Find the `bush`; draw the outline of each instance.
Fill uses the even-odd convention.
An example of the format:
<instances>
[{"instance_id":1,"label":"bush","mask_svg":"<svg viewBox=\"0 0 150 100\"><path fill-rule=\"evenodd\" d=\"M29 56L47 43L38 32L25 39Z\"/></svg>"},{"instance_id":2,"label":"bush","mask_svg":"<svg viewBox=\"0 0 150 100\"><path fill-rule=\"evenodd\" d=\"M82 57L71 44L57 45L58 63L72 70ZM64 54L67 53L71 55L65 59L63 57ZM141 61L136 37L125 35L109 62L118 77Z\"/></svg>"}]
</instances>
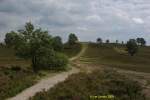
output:
<instances>
[{"instance_id":1,"label":"bush","mask_svg":"<svg viewBox=\"0 0 150 100\"><path fill-rule=\"evenodd\" d=\"M67 68L68 60L68 59L64 54L60 53L56 53L56 54L54 58L53 60L52 58L52 62L51 66L55 69L65 69L66 66Z\"/></svg>"},{"instance_id":2,"label":"bush","mask_svg":"<svg viewBox=\"0 0 150 100\"><path fill-rule=\"evenodd\" d=\"M37 63L38 69L54 69L52 70L61 69L65 69L66 66L67 68L68 58L66 56L61 53L56 52L52 50L50 50L42 49L45 50L38 53L40 54L37 59ZM43 55L41 54L46 53Z\"/></svg>"},{"instance_id":3,"label":"bush","mask_svg":"<svg viewBox=\"0 0 150 100\"><path fill-rule=\"evenodd\" d=\"M47 92L44 91L44 92L37 93L31 100L42 100L40 99L49 100L89 100L89 97L92 96L98 96L113 95L115 96L114 100L145 100L145 98L142 92L142 87L137 82L130 79L116 72L111 70L102 72L99 71L101 70L98 70L94 72L89 74L81 73L70 76L67 80L63 82L58 84Z\"/></svg>"},{"instance_id":4,"label":"bush","mask_svg":"<svg viewBox=\"0 0 150 100\"><path fill-rule=\"evenodd\" d=\"M5 100L7 98L14 96L19 93L23 90L26 89L26 88L32 86L35 82L36 84L36 74L33 74L33 72L27 71L25 71L21 69L18 67L14 67L16 66L9 68L0 68L0 100ZM19 70L17 69L19 68Z\"/></svg>"}]
</instances>

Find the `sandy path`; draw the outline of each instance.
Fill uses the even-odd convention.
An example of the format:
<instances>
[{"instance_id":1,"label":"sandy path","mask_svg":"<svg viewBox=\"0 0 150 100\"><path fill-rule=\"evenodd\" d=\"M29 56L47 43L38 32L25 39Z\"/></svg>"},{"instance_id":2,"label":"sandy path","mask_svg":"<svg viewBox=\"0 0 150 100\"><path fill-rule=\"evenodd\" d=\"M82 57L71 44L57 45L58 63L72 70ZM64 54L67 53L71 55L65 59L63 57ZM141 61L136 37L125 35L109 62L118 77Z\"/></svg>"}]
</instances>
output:
<instances>
[{"instance_id":1,"label":"sandy path","mask_svg":"<svg viewBox=\"0 0 150 100\"><path fill-rule=\"evenodd\" d=\"M68 76L74 73L78 73L80 71L78 69L73 67L72 70L71 70L67 72L63 72L55 76L44 79L43 79L36 84L29 88L28 88L16 96L9 99L7 100L27 100L31 97L33 96L38 92L42 91L43 90L47 90L51 88L56 84L59 82L61 82L65 80Z\"/></svg>"},{"instance_id":2,"label":"sandy path","mask_svg":"<svg viewBox=\"0 0 150 100\"><path fill-rule=\"evenodd\" d=\"M71 70L67 72L63 72L59 74L56 74L58 75L52 77L51 75L49 78L47 78L43 79L38 82L38 83L34 85L29 88L26 89L14 97L7 99L8 100L27 100L31 97L35 95L36 93L41 91L50 89L51 88L58 83L64 81L67 77L71 75L71 74L78 73L80 70L74 67L73 66ZM72 61L77 59L83 54L86 49L86 45L83 45L82 48L81 52L76 56L68 60Z\"/></svg>"},{"instance_id":3,"label":"sandy path","mask_svg":"<svg viewBox=\"0 0 150 100\"><path fill-rule=\"evenodd\" d=\"M88 46L87 45L87 44L82 43L82 49L78 55L74 57L70 58L70 62L71 61L78 59L86 50Z\"/></svg>"}]
</instances>

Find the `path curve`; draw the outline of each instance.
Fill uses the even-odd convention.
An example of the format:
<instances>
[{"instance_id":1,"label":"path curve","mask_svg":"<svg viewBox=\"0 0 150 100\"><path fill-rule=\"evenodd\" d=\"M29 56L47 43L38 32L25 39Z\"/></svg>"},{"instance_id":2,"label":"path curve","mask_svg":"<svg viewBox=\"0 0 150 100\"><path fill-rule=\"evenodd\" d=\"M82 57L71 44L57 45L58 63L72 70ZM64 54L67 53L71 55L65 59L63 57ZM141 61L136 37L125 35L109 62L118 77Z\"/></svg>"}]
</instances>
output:
<instances>
[{"instance_id":1,"label":"path curve","mask_svg":"<svg viewBox=\"0 0 150 100\"><path fill-rule=\"evenodd\" d=\"M79 54L78 52L78 55L69 59L71 61L73 61L77 59L86 51L87 47L88 47L86 43L82 43L81 46L82 44L82 50L81 50Z\"/></svg>"},{"instance_id":2,"label":"path curve","mask_svg":"<svg viewBox=\"0 0 150 100\"><path fill-rule=\"evenodd\" d=\"M51 88L58 83L63 81L69 76L72 74L74 74L80 72L80 70L75 67L71 67L73 68L71 70L67 72L63 72L52 77L51 75L49 78L47 78L43 79L39 81L39 82L32 86L26 89L14 97L7 99L8 100L29 100L29 98L34 96L37 92L41 92L41 91L50 89ZM74 57L69 59L71 61L78 59L85 51L86 49L86 45L83 44L82 47L82 49L78 55Z\"/></svg>"}]
</instances>

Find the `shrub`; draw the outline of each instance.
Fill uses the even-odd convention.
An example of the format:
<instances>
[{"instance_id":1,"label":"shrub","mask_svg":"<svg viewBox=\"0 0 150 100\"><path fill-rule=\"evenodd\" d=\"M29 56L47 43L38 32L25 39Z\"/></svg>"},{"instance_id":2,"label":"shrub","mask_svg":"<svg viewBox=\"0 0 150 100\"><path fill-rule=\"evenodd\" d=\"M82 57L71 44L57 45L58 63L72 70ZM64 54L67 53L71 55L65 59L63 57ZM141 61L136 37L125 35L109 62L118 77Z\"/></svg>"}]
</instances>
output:
<instances>
[{"instance_id":1,"label":"shrub","mask_svg":"<svg viewBox=\"0 0 150 100\"><path fill-rule=\"evenodd\" d=\"M111 70L107 70L103 72L100 72L100 70L98 70L91 73L89 74L81 73L70 76L67 80L63 82L58 84L47 92L44 91L44 92L37 93L32 99L33 100L41 100L41 98L45 100L89 100L89 97L92 96L96 96L113 95L115 96L115 100L145 100L144 94L142 92L142 87L137 82L130 79L125 76L120 74L116 72Z\"/></svg>"},{"instance_id":2,"label":"shrub","mask_svg":"<svg viewBox=\"0 0 150 100\"><path fill-rule=\"evenodd\" d=\"M65 67L66 67L68 62L68 58L66 56L61 53L56 52L52 50L50 50L42 49L45 51L42 51L38 54L40 54L37 59L37 65L39 69L55 69L53 70L60 69L65 69ZM46 53L43 55L41 54Z\"/></svg>"},{"instance_id":3,"label":"shrub","mask_svg":"<svg viewBox=\"0 0 150 100\"><path fill-rule=\"evenodd\" d=\"M0 100L5 100L7 98L14 96L26 88L32 86L36 81L36 74L33 74L33 72L27 71L22 70L22 69L20 70L21 67L18 67L14 66L15 67L7 68L0 68ZM18 69L19 68L19 71Z\"/></svg>"}]
</instances>

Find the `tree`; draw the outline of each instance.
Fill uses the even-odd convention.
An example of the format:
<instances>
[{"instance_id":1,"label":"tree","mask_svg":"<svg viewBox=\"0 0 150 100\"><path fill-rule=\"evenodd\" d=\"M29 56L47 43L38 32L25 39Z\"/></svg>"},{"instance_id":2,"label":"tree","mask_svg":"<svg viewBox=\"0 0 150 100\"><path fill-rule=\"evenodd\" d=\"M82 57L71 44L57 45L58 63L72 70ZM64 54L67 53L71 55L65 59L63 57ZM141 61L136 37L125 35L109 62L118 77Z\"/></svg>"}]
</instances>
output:
<instances>
[{"instance_id":1,"label":"tree","mask_svg":"<svg viewBox=\"0 0 150 100\"><path fill-rule=\"evenodd\" d=\"M137 38L136 40L139 46L141 43L141 38Z\"/></svg>"},{"instance_id":2,"label":"tree","mask_svg":"<svg viewBox=\"0 0 150 100\"><path fill-rule=\"evenodd\" d=\"M106 42L107 43L111 42L107 39Z\"/></svg>"},{"instance_id":3,"label":"tree","mask_svg":"<svg viewBox=\"0 0 150 100\"><path fill-rule=\"evenodd\" d=\"M47 31L43 31L39 28L40 29L35 29L33 25L29 22L30 23L26 23L25 28L26 29L19 30L17 34L17 37L20 39L15 38L17 45L15 45L16 55L22 58L27 59L31 59L33 71L36 72L38 71L39 67L55 67L57 64L57 67L64 66L67 64L61 65L57 62L60 59L68 61L67 60L64 56L64 59L58 56L57 52L55 52L54 48L52 44L53 44L53 38L49 35ZM53 61L55 58L55 62ZM18 41L19 40L21 41Z\"/></svg>"},{"instance_id":4,"label":"tree","mask_svg":"<svg viewBox=\"0 0 150 100\"><path fill-rule=\"evenodd\" d=\"M118 42L120 41L116 40L116 44L118 44Z\"/></svg>"},{"instance_id":5,"label":"tree","mask_svg":"<svg viewBox=\"0 0 150 100\"><path fill-rule=\"evenodd\" d=\"M71 33L69 36L68 43L71 45L75 44L78 40L77 36L75 34Z\"/></svg>"},{"instance_id":6,"label":"tree","mask_svg":"<svg viewBox=\"0 0 150 100\"><path fill-rule=\"evenodd\" d=\"M141 38L141 46L145 46L146 44L146 42L144 38Z\"/></svg>"},{"instance_id":7,"label":"tree","mask_svg":"<svg viewBox=\"0 0 150 100\"><path fill-rule=\"evenodd\" d=\"M101 38L97 38L97 43L102 44L102 39Z\"/></svg>"},{"instance_id":8,"label":"tree","mask_svg":"<svg viewBox=\"0 0 150 100\"><path fill-rule=\"evenodd\" d=\"M53 40L52 44L54 48L55 51L60 51L58 52L62 51L63 47L63 45L61 37L57 36L53 38Z\"/></svg>"},{"instance_id":9,"label":"tree","mask_svg":"<svg viewBox=\"0 0 150 100\"><path fill-rule=\"evenodd\" d=\"M135 39L130 39L127 43L126 45L128 53L132 56L133 56L137 53L138 49L138 46Z\"/></svg>"},{"instance_id":10,"label":"tree","mask_svg":"<svg viewBox=\"0 0 150 100\"><path fill-rule=\"evenodd\" d=\"M5 44L9 47L13 47L18 43L19 39L19 38L16 32L12 31L8 33L6 33L5 38Z\"/></svg>"},{"instance_id":11,"label":"tree","mask_svg":"<svg viewBox=\"0 0 150 100\"><path fill-rule=\"evenodd\" d=\"M136 40L138 44L138 45L145 46L146 44L146 42L144 38L137 38Z\"/></svg>"}]
</instances>

